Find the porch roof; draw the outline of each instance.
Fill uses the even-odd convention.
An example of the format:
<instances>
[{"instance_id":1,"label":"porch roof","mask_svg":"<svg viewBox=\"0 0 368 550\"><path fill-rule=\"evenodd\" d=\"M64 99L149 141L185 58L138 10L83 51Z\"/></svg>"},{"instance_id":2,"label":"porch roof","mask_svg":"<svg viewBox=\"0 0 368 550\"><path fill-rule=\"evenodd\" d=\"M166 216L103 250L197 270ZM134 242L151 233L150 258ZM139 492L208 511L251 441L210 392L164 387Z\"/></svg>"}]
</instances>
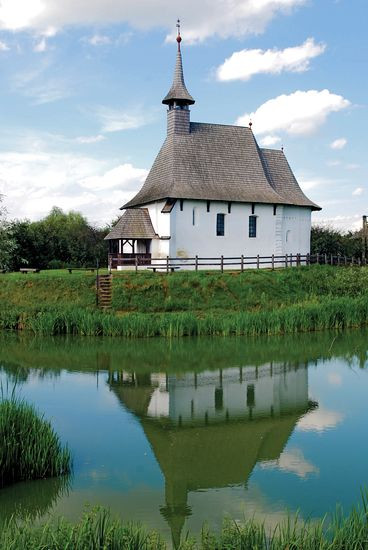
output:
<instances>
[{"instance_id":1,"label":"porch roof","mask_svg":"<svg viewBox=\"0 0 368 550\"><path fill-rule=\"evenodd\" d=\"M154 230L150 216L147 208L131 208L133 209L126 210L112 230L105 238L105 240L122 239L153 239L158 237Z\"/></svg>"}]
</instances>

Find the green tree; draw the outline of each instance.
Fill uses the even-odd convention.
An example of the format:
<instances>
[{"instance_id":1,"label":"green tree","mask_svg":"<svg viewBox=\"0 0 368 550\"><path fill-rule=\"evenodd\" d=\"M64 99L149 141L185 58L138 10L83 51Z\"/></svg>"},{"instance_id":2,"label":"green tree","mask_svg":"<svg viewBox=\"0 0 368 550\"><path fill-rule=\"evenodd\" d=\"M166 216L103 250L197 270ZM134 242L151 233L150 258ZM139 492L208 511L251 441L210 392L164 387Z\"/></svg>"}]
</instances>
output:
<instances>
[{"instance_id":1,"label":"green tree","mask_svg":"<svg viewBox=\"0 0 368 550\"><path fill-rule=\"evenodd\" d=\"M67 266L95 266L97 261L102 265L106 265L107 257L107 248L104 239L109 229L105 228L101 229L91 225L82 214L75 212L64 213L60 208L54 207L48 215L41 220L34 222L27 220L17 220L12 223L12 231L23 257L30 266L42 268L59 268ZM12 268L16 270L20 268L20 263L15 257Z\"/></svg>"},{"instance_id":2,"label":"green tree","mask_svg":"<svg viewBox=\"0 0 368 550\"><path fill-rule=\"evenodd\" d=\"M13 235L11 230L11 226L6 219L6 211L5 207L1 204L4 198L0 195L0 269L9 269L11 265L13 257L16 251L17 247L16 242Z\"/></svg>"}]
</instances>

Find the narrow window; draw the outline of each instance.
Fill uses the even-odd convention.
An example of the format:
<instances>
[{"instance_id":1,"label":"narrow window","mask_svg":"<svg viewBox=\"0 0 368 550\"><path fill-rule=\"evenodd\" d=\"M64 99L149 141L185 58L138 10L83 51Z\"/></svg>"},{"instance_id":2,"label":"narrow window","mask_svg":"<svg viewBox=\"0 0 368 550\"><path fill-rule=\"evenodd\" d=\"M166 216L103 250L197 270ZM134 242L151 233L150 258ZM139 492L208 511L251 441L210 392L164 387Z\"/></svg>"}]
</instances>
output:
<instances>
[{"instance_id":1,"label":"narrow window","mask_svg":"<svg viewBox=\"0 0 368 550\"><path fill-rule=\"evenodd\" d=\"M231 211L231 202L228 202L228 212L230 215Z\"/></svg>"},{"instance_id":2,"label":"narrow window","mask_svg":"<svg viewBox=\"0 0 368 550\"><path fill-rule=\"evenodd\" d=\"M219 411L223 409L223 389L221 388L215 388L215 410Z\"/></svg>"},{"instance_id":3,"label":"narrow window","mask_svg":"<svg viewBox=\"0 0 368 550\"><path fill-rule=\"evenodd\" d=\"M196 210L194 207L192 210L192 225L195 226L196 224Z\"/></svg>"},{"instance_id":4,"label":"narrow window","mask_svg":"<svg viewBox=\"0 0 368 550\"><path fill-rule=\"evenodd\" d=\"M255 211L255 205L253 202L251 206L252 211L252 215L254 215Z\"/></svg>"},{"instance_id":5,"label":"narrow window","mask_svg":"<svg viewBox=\"0 0 368 550\"><path fill-rule=\"evenodd\" d=\"M291 241L291 230L287 230L286 235L286 242L290 243Z\"/></svg>"},{"instance_id":6,"label":"narrow window","mask_svg":"<svg viewBox=\"0 0 368 550\"><path fill-rule=\"evenodd\" d=\"M248 386L247 384L247 406L250 407L254 407L255 405L255 387L253 384L249 384Z\"/></svg>"},{"instance_id":7,"label":"narrow window","mask_svg":"<svg viewBox=\"0 0 368 550\"><path fill-rule=\"evenodd\" d=\"M210 201L207 201L207 212L210 212Z\"/></svg>"},{"instance_id":8,"label":"narrow window","mask_svg":"<svg viewBox=\"0 0 368 550\"><path fill-rule=\"evenodd\" d=\"M257 235L257 216L252 216L249 216L249 237L251 238L255 238Z\"/></svg>"},{"instance_id":9,"label":"narrow window","mask_svg":"<svg viewBox=\"0 0 368 550\"><path fill-rule=\"evenodd\" d=\"M184 200L182 199L180 199L180 211L183 211L183 206Z\"/></svg>"},{"instance_id":10,"label":"narrow window","mask_svg":"<svg viewBox=\"0 0 368 550\"><path fill-rule=\"evenodd\" d=\"M277 212L277 205L273 205L273 215L275 216Z\"/></svg>"},{"instance_id":11,"label":"narrow window","mask_svg":"<svg viewBox=\"0 0 368 550\"><path fill-rule=\"evenodd\" d=\"M217 216L216 232L217 236L224 236L225 232L225 214L221 213L220 212Z\"/></svg>"}]
</instances>

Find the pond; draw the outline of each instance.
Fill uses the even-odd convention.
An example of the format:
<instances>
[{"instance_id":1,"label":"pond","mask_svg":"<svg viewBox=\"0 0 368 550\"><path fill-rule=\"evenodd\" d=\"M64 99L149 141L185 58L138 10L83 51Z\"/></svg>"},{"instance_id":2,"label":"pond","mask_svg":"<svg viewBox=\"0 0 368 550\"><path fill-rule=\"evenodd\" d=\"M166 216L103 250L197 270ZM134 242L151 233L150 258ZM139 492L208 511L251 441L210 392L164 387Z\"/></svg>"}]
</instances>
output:
<instances>
[{"instance_id":1,"label":"pond","mask_svg":"<svg viewBox=\"0 0 368 550\"><path fill-rule=\"evenodd\" d=\"M215 529L220 528L224 515L239 519L256 516L271 526L298 510L301 519L316 518L334 510L338 501L346 511L360 500L360 489L368 483L367 397L368 393L368 330L356 330L342 333L328 332L271 338L236 338L126 341L117 339L45 338L13 334L0 334L0 383L10 392L16 382L16 392L37 407L50 420L64 442L68 442L74 458L74 474L69 480L51 480L22 483L0 490L0 523L14 513L31 516L38 520L62 515L72 520L78 519L87 506L104 505L124 519L140 521L148 527L158 529L174 547L187 532L198 533L205 520Z\"/></svg>"}]
</instances>

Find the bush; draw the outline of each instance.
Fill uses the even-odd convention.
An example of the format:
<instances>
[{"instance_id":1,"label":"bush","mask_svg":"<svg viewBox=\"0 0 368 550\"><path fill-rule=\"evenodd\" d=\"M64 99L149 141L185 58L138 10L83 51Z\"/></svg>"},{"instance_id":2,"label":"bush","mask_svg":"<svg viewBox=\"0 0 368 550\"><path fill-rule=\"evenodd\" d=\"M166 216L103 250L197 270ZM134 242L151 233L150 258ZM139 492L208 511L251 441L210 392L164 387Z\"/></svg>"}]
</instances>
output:
<instances>
[{"instance_id":1,"label":"bush","mask_svg":"<svg viewBox=\"0 0 368 550\"><path fill-rule=\"evenodd\" d=\"M12 397L8 399L1 399L0 404L0 488L4 486L18 481L29 480L58 476L70 473L71 469L71 455L69 449L61 445L59 438L54 431L50 423L37 413L34 407L21 400Z\"/></svg>"}]
</instances>

